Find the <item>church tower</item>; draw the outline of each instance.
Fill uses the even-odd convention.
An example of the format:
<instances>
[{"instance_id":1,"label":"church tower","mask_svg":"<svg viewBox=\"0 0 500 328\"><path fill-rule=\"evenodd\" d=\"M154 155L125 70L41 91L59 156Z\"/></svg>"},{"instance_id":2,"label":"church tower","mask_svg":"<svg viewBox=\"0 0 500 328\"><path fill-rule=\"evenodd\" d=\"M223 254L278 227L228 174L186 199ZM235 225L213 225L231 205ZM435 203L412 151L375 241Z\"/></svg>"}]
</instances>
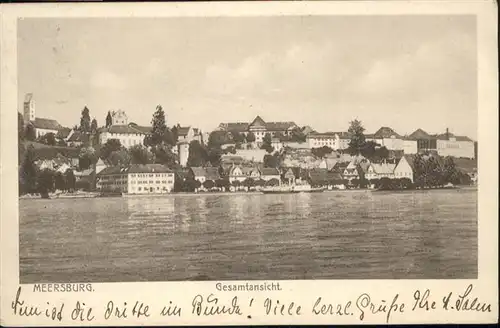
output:
<instances>
[{"instance_id":1,"label":"church tower","mask_svg":"<svg viewBox=\"0 0 500 328\"><path fill-rule=\"evenodd\" d=\"M31 121L35 121L35 105L32 92L25 95L23 114L24 123L26 124Z\"/></svg>"}]
</instances>

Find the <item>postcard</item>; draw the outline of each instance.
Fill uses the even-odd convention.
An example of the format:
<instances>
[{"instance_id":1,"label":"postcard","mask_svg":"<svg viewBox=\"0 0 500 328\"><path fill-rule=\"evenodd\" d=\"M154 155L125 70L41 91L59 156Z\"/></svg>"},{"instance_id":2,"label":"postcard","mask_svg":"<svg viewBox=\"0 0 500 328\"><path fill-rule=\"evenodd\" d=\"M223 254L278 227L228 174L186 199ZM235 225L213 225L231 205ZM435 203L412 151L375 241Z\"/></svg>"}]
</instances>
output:
<instances>
[{"instance_id":1,"label":"postcard","mask_svg":"<svg viewBox=\"0 0 500 328\"><path fill-rule=\"evenodd\" d=\"M494 1L304 1L296 2L261 2L1 4L1 65L1 280L1 324L8 326L80 326L338 324L495 323L498 319L498 92L497 14Z\"/></svg>"}]
</instances>

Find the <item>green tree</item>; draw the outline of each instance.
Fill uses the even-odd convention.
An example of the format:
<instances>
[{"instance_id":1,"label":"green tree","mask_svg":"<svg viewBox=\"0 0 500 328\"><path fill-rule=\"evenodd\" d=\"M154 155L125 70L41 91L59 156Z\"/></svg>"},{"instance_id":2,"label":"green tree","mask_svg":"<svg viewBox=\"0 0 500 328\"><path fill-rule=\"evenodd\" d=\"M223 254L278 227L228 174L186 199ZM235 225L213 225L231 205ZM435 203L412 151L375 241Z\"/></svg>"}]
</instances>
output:
<instances>
[{"instance_id":1,"label":"green tree","mask_svg":"<svg viewBox=\"0 0 500 328\"><path fill-rule=\"evenodd\" d=\"M74 173L72 169L67 169L65 172L65 179L67 191L68 190L72 192L75 188L76 183L76 179L74 175Z\"/></svg>"},{"instance_id":2,"label":"green tree","mask_svg":"<svg viewBox=\"0 0 500 328\"><path fill-rule=\"evenodd\" d=\"M90 131L92 134L96 134L97 133L98 125L97 120L94 118L91 123L90 130Z\"/></svg>"},{"instance_id":3,"label":"green tree","mask_svg":"<svg viewBox=\"0 0 500 328\"><path fill-rule=\"evenodd\" d=\"M145 147L141 145L134 145L129 149L132 164L149 164L153 162L153 154Z\"/></svg>"},{"instance_id":4,"label":"green tree","mask_svg":"<svg viewBox=\"0 0 500 328\"><path fill-rule=\"evenodd\" d=\"M80 126L80 128L79 126L81 132L87 133L91 132L91 125L90 112L86 105L81 113Z\"/></svg>"},{"instance_id":5,"label":"green tree","mask_svg":"<svg viewBox=\"0 0 500 328\"><path fill-rule=\"evenodd\" d=\"M25 136L25 131L23 115L22 114L18 112L18 139L19 141L24 140Z\"/></svg>"},{"instance_id":6,"label":"green tree","mask_svg":"<svg viewBox=\"0 0 500 328\"><path fill-rule=\"evenodd\" d=\"M121 142L117 139L108 139L105 144L101 146L100 151L100 158L104 160L108 158L112 152L120 150L122 147Z\"/></svg>"},{"instance_id":7,"label":"green tree","mask_svg":"<svg viewBox=\"0 0 500 328\"><path fill-rule=\"evenodd\" d=\"M25 153L24 161L22 163L20 175L20 188L23 193L33 193L36 191L37 173L37 169L35 163L35 149L31 144L27 149Z\"/></svg>"},{"instance_id":8,"label":"green tree","mask_svg":"<svg viewBox=\"0 0 500 328\"><path fill-rule=\"evenodd\" d=\"M28 124L27 125L25 131L25 136L26 140L31 141L35 141L36 137L36 132L34 126L30 123Z\"/></svg>"},{"instance_id":9,"label":"green tree","mask_svg":"<svg viewBox=\"0 0 500 328\"><path fill-rule=\"evenodd\" d=\"M256 138L254 133L252 132L248 132L248 134L246 136L246 141L249 143L255 142Z\"/></svg>"},{"instance_id":10,"label":"green tree","mask_svg":"<svg viewBox=\"0 0 500 328\"><path fill-rule=\"evenodd\" d=\"M351 139L349 144L348 151L352 154L357 155L361 153L365 146L365 139L364 132L365 130L363 126L362 127L362 122L356 119L352 121L351 120L348 132L351 136Z\"/></svg>"},{"instance_id":11,"label":"green tree","mask_svg":"<svg viewBox=\"0 0 500 328\"><path fill-rule=\"evenodd\" d=\"M158 105L154 114L153 113L153 118L151 122L152 126L151 141L150 139L151 145L157 145L161 144L165 141L166 133L167 129L166 124L165 114L161 105Z\"/></svg>"},{"instance_id":12,"label":"green tree","mask_svg":"<svg viewBox=\"0 0 500 328\"><path fill-rule=\"evenodd\" d=\"M108 111L105 121L106 122L105 127L108 128L111 126L112 126L112 119L110 111Z\"/></svg>"},{"instance_id":13,"label":"green tree","mask_svg":"<svg viewBox=\"0 0 500 328\"><path fill-rule=\"evenodd\" d=\"M202 146L198 140L194 140L190 142L189 147L189 154L188 156L187 165L191 167L195 167L204 166L208 159L208 154L206 149Z\"/></svg>"}]
</instances>

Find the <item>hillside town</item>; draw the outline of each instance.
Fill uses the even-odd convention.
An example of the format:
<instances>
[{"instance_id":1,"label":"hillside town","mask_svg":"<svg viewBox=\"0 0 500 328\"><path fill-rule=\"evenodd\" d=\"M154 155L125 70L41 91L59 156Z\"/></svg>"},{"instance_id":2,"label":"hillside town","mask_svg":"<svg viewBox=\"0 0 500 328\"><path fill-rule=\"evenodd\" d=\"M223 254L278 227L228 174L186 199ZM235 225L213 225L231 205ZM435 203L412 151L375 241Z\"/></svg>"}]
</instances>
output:
<instances>
[{"instance_id":1,"label":"hillside town","mask_svg":"<svg viewBox=\"0 0 500 328\"><path fill-rule=\"evenodd\" d=\"M34 94L27 94L24 100L23 113L18 113L19 165L19 194L23 195L88 192L130 194L159 194L175 192L232 191L255 191L265 186L308 184L329 189L377 188L396 189L419 188L437 188L449 184L477 184L477 143L468 137L456 134L448 129L439 133L430 133L419 127L409 134L400 134L390 127L383 126L373 133L365 133L361 120L346 121L346 130L319 132L309 126L301 126L292 121L270 122L259 116L248 122L223 122L213 131L205 132L193 125L167 124L165 113L160 105L154 110L150 126L142 126L133 122L124 110L113 110L108 112L103 125L90 118L90 108L82 109L80 122L71 128L62 126L55 119L37 117Z\"/></svg>"}]
</instances>

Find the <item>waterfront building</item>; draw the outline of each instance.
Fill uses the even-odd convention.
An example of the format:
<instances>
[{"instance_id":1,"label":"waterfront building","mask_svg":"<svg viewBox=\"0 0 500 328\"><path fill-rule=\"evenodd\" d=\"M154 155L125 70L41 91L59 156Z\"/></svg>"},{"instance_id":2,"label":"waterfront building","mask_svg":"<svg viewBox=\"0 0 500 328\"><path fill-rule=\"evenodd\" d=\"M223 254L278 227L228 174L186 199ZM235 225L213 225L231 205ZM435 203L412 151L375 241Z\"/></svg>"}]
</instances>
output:
<instances>
[{"instance_id":1,"label":"waterfront building","mask_svg":"<svg viewBox=\"0 0 500 328\"><path fill-rule=\"evenodd\" d=\"M239 165L235 165L233 164L232 166L224 170L224 175L228 178L230 183L232 183L235 181L243 182L247 177L243 171L243 168Z\"/></svg>"},{"instance_id":2,"label":"waterfront building","mask_svg":"<svg viewBox=\"0 0 500 328\"><path fill-rule=\"evenodd\" d=\"M295 123L291 121L285 122L265 122L259 115L250 123L237 122L229 123L220 123L218 129L221 131L234 132L243 133L246 137L251 131L255 136L255 141L259 144L261 144L265 135L269 133L272 137L281 134L286 136L290 136L292 131L299 128Z\"/></svg>"},{"instance_id":3,"label":"waterfront building","mask_svg":"<svg viewBox=\"0 0 500 328\"><path fill-rule=\"evenodd\" d=\"M206 170L202 167L190 167L189 170L189 176L193 179L200 182L202 185L207 179L207 174Z\"/></svg>"},{"instance_id":4,"label":"waterfront building","mask_svg":"<svg viewBox=\"0 0 500 328\"><path fill-rule=\"evenodd\" d=\"M97 189L103 191L119 191L126 194L151 194L168 193L173 191L175 179L174 172L165 166L160 164L147 164L143 165L135 164L124 167L122 166L116 166L105 168L97 174Z\"/></svg>"},{"instance_id":5,"label":"waterfront building","mask_svg":"<svg viewBox=\"0 0 500 328\"><path fill-rule=\"evenodd\" d=\"M275 168L262 168L260 171L261 176L260 176L262 180L268 181L272 179L276 179L281 180L281 178L279 170Z\"/></svg>"},{"instance_id":6,"label":"waterfront building","mask_svg":"<svg viewBox=\"0 0 500 328\"><path fill-rule=\"evenodd\" d=\"M410 155L403 155L398 161L394 169L394 178L400 179L403 178L407 178L414 182L414 161L412 156Z\"/></svg>"},{"instance_id":7,"label":"waterfront building","mask_svg":"<svg viewBox=\"0 0 500 328\"><path fill-rule=\"evenodd\" d=\"M392 163L383 162L381 163L370 163L370 164L366 169L366 171L365 178L369 180L378 179L380 179L384 177L389 178L395 178L394 169L395 171L396 164Z\"/></svg>"},{"instance_id":8,"label":"waterfront building","mask_svg":"<svg viewBox=\"0 0 500 328\"><path fill-rule=\"evenodd\" d=\"M475 150L474 141L466 136L458 136L451 133L447 128L444 134L431 135L419 128L411 134L409 135L409 139L415 140L417 143L417 148L418 152L434 151L441 156L450 156L458 158L464 158L475 159Z\"/></svg>"}]
</instances>

